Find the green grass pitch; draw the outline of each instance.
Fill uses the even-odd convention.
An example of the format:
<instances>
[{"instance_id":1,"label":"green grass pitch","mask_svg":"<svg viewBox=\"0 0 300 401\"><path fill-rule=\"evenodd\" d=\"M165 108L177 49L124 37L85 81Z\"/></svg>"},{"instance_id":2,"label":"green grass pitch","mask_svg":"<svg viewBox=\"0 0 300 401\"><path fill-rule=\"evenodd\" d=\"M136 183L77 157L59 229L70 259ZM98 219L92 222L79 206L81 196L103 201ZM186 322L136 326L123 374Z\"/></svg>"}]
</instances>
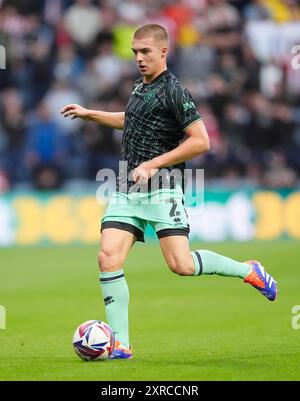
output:
<instances>
[{"instance_id":1,"label":"green grass pitch","mask_svg":"<svg viewBox=\"0 0 300 401\"><path fill-rule=\"evenodd\" d=\"M126 361L83 362L75 354L72 347L72 335L78 324L90 319L106 320L105 311L98 283L97 246L75 247L24 248L1 249L0 254L0 304L6 308L6 330L0 330L0 380L176 380L300 380L300 331L292 328L292 307L300 304L300 285L299 242L284 242L258 243L192 244L191 249L207 248L241 261L253 258L263 261L268 271L278 280L280 292L278 300L274 303L268 301L254 289L238 279L213 276L199 277L180 277L168 271L157 244L136 244L126 263L126 274L130 290L130 316L131 340L134 352L134 359Z\"/></svg>"}]
</instances>

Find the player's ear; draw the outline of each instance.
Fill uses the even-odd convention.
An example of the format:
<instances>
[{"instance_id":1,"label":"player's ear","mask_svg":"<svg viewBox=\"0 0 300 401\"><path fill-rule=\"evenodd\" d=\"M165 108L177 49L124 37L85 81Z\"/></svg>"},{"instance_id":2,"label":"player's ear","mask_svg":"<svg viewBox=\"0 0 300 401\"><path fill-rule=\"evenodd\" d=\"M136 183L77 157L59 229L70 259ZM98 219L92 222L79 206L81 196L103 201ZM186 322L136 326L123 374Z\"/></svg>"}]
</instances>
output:
<instances>
[{"instance_id":1,"label":"player's ear","mask_svg":"<svg viewBox=\"0 0 300 401\"><path fill-rule=\"evenodd\" d=\"M162 48L162 58L165 58L167 55L167 51L169 50L165 47L166 48Z\"/></svg>"}]
</instances>

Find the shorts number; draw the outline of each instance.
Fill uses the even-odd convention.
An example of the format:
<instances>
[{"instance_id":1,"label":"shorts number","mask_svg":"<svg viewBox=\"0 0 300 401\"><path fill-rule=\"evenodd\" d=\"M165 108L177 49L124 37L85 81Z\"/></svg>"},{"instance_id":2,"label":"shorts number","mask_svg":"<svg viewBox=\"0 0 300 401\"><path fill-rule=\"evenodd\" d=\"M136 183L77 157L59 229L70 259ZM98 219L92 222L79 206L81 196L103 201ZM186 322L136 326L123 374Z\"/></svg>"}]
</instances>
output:
<instances>
[{"instance_id":1,"label":"shorts number","mask_svg":"<svg viewBox=\"0 0 300 401\"><path fill-rule=\"evenodd\" d=\"M176 211L177 205L178 205L176 200L173 198L169 198L171 199L166 200L166 203L172 203L172 205L171 209L169 213L169 216L172 217L180 215L180 211Z\"/></svg>"}]
</instances>

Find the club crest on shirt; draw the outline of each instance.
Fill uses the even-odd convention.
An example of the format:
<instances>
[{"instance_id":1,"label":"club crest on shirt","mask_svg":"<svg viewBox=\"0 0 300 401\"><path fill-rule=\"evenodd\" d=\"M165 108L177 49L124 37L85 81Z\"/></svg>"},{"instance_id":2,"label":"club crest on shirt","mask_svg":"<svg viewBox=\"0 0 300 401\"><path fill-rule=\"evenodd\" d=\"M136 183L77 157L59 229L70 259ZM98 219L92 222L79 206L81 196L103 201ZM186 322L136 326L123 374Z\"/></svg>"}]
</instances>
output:
<instances>
[{"instance_id":1,"label":"club crest on shirt","mask_svg":"<svg viewBox=\"0 0 300 401\"><path fill-rule=\"evenodd\" d=\"M155 98L155 93L157 93L153 90L151 90L145 94L144 97L144 101L147 102L153 101Z\"/></svg>"}]
</instances>

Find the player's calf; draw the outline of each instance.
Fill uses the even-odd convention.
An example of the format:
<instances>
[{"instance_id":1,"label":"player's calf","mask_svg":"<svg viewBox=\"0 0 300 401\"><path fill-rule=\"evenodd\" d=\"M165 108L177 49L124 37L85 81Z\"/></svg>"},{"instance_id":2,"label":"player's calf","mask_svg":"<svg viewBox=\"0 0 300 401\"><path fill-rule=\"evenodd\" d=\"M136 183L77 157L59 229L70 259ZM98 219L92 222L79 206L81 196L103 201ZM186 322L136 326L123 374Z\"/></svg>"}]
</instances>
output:
<instances>
[{"instance_id":1,"label":"player's calf","mask_svg":"<svg viewBox=\"0 0 300 401\"><path fill-rule=\"evenodd\" d=\"M169 267L172 272L181 276L192 276L194 273L195 268L194 265L193 258L191 257L189 258L177 257L173 255L173 256L168 259L167 262Z\"/></svg>"}]
</instances>

